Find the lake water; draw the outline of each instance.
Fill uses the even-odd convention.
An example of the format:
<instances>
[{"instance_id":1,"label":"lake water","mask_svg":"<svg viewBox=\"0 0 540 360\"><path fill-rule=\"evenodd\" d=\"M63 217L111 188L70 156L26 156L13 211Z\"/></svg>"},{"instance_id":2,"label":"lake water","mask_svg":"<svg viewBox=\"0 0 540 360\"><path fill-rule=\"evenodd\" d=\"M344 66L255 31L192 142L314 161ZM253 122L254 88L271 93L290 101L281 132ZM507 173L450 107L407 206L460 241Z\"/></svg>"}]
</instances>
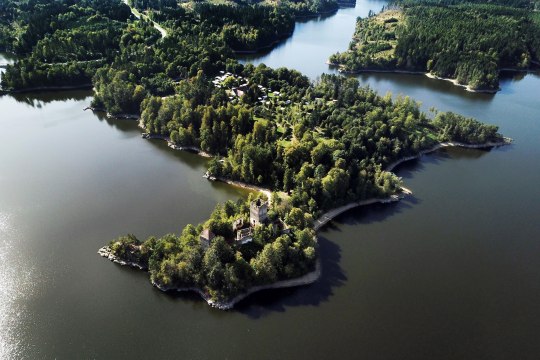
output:
<instances>
[{"instance_id":1,"label":"lake water","mask_svg":"<svg viewBox=\"0 0 540 360\"><path fill-rule=\"evenodd\" d=\"M217 202L245 196L244 191L202 180L207 160L188 153L170 150L163 142L143 140L134 121L107 119L82 110L92 100L90 91L73 91L0 97L0 344L0 358L57 359L172 359L338 359L538 359L540 355L540 202L540 151L537 144L540 134L540 76L506 76L497 95L471 94L446 82L419 76L373 74L359 77L362 82L382 92L405 93L422 102L424 106L454 111L499 125L502 133L515 139L514 145L489 151L471 150L444 150L398 168L398 173L415 195L395 205L379 205L347 212L320 233L323 276L318 283L300 288L259 293L243 301L235 312L211 309L195 295L171 296L152 288L145 273L115 265L97 255L97 249L114 237L130 232L142 237L179 231L185 224L204 220ZM332 52L346 48L353 30L355 17L383 7L381 2L360 1L356 9L343 9L330 18L299 23L292 38L267 55L253 60L275 66L291 65L312 77L328 69L324 61Z\"/></svg>"}]
</instances>

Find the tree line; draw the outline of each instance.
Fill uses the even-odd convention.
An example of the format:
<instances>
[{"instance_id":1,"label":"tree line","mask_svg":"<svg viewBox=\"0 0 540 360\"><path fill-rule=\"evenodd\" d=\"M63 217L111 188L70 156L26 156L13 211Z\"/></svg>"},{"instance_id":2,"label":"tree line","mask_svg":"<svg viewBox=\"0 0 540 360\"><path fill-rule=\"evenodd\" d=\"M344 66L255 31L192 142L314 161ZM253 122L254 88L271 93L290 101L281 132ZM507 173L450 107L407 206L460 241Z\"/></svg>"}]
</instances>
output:
<instances>
[{"instance_id":1,"label":"tree line","mask_svg":"<svg viewBox=\"0 0 540 360\"><path fill-rule=\"evenodd\" d=\"M112 61L118 52L120 41L126 27L130 11L128 7L120 2L101 0L86 0L80 1L66 0L50 1L38 0L15 2L8 0L0 6L5 6L8 11L0 13L0 47L15 53L20 60L9 66L2 78L2 87L6 90L16 90L46 86L89 85L97 69Z\"/></svg>"},{"instance_id":2,"label":"tree line","mask_svg":"<svg viewBox=\"0 0 540 360\"><path fill-rule=\"evenodd\" d=\"M323 75L318 83L313 84L297 72L285 69L274 70L262 65L255 67L246 64L239 73L252 81L252 88L242 98L240 103L232 104L223 89L212 86L201 71L195 78L181 81L177 86L175 96L163 99L155 96L145 99L141 106L141 122L149 133L168 137L175 145L196 147L218 156L209 164L209 171L215 175L239 180L288 192L293 205L317 217L321 212L348 202L367 198L388 196L399 190L400 180L390 173L383 171L384 167L400 158L413 155L442 141L453 140L469 143L482 143L501 139L496 127L482 124L471 119L452 114L440 113L432 120L419 110L419 105L407 97L399 97L394 101L390 95L382 97L370 89L360 87L357 80L333 75ZM259 85L277 90L285 98L292 100L287 108L261 113Z\"/></svg>"},{"instance_id":3,"label":"tree line","mask_svg":"<svg viewBox=\"0 0 540 360\"><path fill-rule=\"evenodd\" d=\"M480 1L464 3L456 0L449 1L406 1L398 2L403 19L397 26L389 27L390 23L381 24L380 18L385 16L388 11L375 16L358 20L355 34L348 51L331 56L330 61L341 66L347 71L358 71L366 69L396 69L426 71L440 77L451 78L474 89L497 89L499 84L499 71L504 68L527 69L540 60L540 27L536 13L530 11L531 3L527 2L502 0L494 3L487 3Z\"/></svg>"}]
</instances>

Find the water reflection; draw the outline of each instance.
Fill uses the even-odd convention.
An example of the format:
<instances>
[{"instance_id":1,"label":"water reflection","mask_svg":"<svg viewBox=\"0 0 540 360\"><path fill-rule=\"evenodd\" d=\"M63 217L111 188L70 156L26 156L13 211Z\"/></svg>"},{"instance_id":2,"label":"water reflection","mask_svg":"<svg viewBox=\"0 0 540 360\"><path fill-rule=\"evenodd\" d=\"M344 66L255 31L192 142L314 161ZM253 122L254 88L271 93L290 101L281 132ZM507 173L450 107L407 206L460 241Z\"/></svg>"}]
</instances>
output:
<instances>
[{"instance_id":1,"label":"water reflection","mask_svg":"<svg viewBox=\"0 0 540 360\"><path fill-rule=\"evenodd\" d=\"M275 312L285 312L287 309L300 306L319 306L323 303L328 301L334 294L336 288L343 286L348 279L340 264L341 256L341 249L338 244L327 239L322 231L318 236L319 250L322 255L321 258L322 271L320 279L315 283L310 285L292 288L262 291L252 295L242 301L237 305L236 310L246 315L251 318L259 318L270 315Z\"/></svg>"},{"instance_id":2,"label":"water reflection","mask_svg":"<svg viewBox=\"0 0 540 360\"><path fill-rule=\"evenodd\" d=\"M24 337L23 333L24 329L20 324L29 321L31 317L25 304L35 293L39 281L31 261L24 258L17 244L20 239L20 235L14 225L14 216L0 210L0 324L0 359L17 358L22 358L28 345L23 341Z\"/></svg>"},{"instance_id":3,"label":"water reflection","mask_svg":"<svg viewBox=\"0 0 540 360\"><path fill-rule=\"evenodd\" d=\"M56 91L38 92L18 93L7 95L15 99L19 103L24 103L31 107L36 108L42 108L46 104L54 102L68 102L73 100L78 101L84 100L92 95L92 90L70 90L68 91Z\"/></svg>"},{"instance_id":4,"label":"water reflection","mask_svg":"<svg viewBox=\"0 0 540 360\"><path fill-rule=\"evenodd\" d=\"M100 111L93 111L95 116L99 121L104 122L112 128L120 130L121 133L125 135L124 138L130 138L136 135L138 136L142 133L141 129L137 126L137 120L133 119L116 118L108 116L106 112ZM89 109L85 111L92 111Z\"/></svg>"}]
</instances>

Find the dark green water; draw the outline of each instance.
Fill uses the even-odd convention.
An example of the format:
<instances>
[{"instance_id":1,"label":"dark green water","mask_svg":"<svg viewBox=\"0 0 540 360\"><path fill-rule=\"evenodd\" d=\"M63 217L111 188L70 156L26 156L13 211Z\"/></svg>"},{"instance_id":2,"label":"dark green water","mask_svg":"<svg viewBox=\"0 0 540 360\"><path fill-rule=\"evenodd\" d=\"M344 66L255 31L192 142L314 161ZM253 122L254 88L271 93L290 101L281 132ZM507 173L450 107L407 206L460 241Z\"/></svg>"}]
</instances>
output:
<instances>
[{"instance_id":1,"label":"dark green water","mask_svg":"<svg viewBox=\"0 0 540 360\"><path fill-rule=\"evenodd\" d=\"M385 75L361 76L361 81L382 92L405 93L423 102L423 106L455 111L500 125L502 133L515 139L515 145L490 151L452 150L431 155L397 169L415 195L397 204L357 209L340 217L320 234L323 275L318 283L302 288L260 293L244 301L235 312L213 310L195 296L172 297L153 289L144 273L117 266L96 255L96 250L110 239L129 231L141 236L179 231L186 223L202 221L217 202L245 195L236 189L202 180L206 161L192 154L172 151L160 142L143 140L133 121L104 119L82 110L90 101L91 92L79 91L0 97L0 358L31 359L254 359L538 359L540 355L540 187L540 92L540 76L507 77L496 95L471 94L450 84L419 76ZM318 62L334 51L345 48L353 31L355 15L381 9L382 3L364 1L329 18L299 24L291 40L259 60L275 66L292 64L310 76L326 70L326 64Z\"/></svg>"}]
</instances>

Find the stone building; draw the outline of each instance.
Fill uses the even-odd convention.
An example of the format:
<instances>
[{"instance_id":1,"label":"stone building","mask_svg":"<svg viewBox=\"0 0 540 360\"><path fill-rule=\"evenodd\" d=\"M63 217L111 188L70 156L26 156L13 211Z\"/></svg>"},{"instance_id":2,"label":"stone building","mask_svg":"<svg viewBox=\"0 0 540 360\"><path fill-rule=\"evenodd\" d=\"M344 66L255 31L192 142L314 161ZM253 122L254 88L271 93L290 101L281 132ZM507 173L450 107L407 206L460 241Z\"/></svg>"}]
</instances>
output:
<instances>
[{"instance_id":1,"label":"stone building","mask_svg":"<svg viewBox=\"0 0 540 360\"><path fill-rule=\"evenodd\" d=\"M240 229L237 231L235 240L237 244L243 245L248 243L252 241L253 239L253 228L249 227L248 228Z\"/></svg>"},{"instance_id":2,"label":"stone building","mask_svg":"<svg viewBox=\"0 0 540 360\"><path fill-rule=\"evenodd\" d=\"M204 249L208 248L211 244L212 240L214 239L215 235L213 232L208 229L205 229L201 232L200 237L200 241L201 245Z\"/></svg>"},{"instance_id":3,"label":"stone building","mask_svg":"<svg viewBox=\"0 0 540 360\"><path fill-rule=\"evenodd\" d=\"M255 226L266 223L268 219L268 202L258 199L250 203L250 225Z\"/></svg>"}]
</instances>

